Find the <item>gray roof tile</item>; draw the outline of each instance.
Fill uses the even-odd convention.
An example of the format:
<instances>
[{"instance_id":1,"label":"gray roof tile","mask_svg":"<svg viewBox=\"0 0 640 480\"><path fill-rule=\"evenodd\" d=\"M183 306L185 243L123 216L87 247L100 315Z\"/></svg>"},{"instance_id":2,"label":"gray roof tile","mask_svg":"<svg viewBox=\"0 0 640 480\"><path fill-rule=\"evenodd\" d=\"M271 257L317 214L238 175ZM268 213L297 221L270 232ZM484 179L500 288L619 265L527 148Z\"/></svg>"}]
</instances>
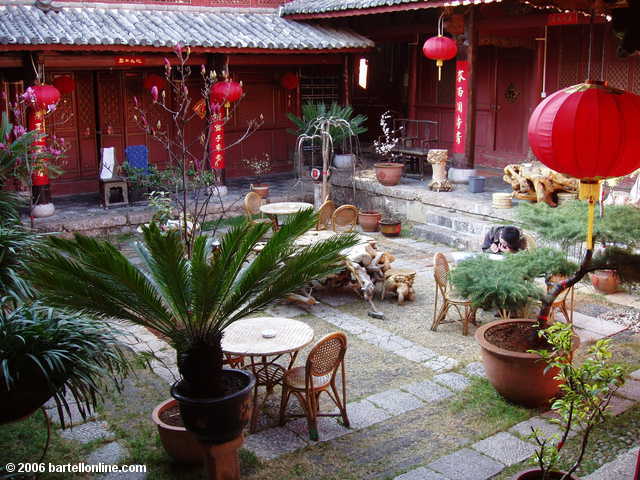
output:
<instances>
[{"instance_id":1,"label":"gray roof tile","mask_svg":"<svg viewBox=\"0 0 640 480\"><path fill-rule=\"evenodd\" d=\"M293 0L281 6L281 11L282 15L309 14L349 10L357 10L421 2L425 0Z\"/></svg>"},{"instance_id":2,"label":"gray roof tile","mask_svg":"<svg viewBox=\"0 0 640 480\"><path fill-rule=\"evenodd\" d=\"M279 16L276 10L255 10L205 9L199 10L175 8L169 11L162 9L126 8L120 4L108 9L85 6L64 6L59 13L52 12L46 13L32 6L23 4L0 4L0 44L27 45L58 44L93 45L118 45L170 47L179 42L185 45L211 47L306 50L311 49L340 49L373 47L372 41L352 31L292 21Z\"/></svg>"}]
</instances>

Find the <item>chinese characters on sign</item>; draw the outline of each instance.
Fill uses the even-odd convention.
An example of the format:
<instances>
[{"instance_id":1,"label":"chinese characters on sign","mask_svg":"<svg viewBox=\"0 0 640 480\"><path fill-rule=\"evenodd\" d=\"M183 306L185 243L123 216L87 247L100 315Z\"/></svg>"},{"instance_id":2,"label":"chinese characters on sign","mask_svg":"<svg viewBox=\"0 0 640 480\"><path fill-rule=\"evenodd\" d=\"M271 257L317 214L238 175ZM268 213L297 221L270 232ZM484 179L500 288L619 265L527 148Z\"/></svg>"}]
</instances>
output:
<instances>
[{"instance_id":1,"label":"chinese characters on sign","mask_svg":"<svg viewBox=\"0 0 640 480\"><path fill-rule=\"evenodd\" d=\"M210 136L210 143L211 147L210 152L210 166L214 169L222 169L225 167L224 156L224 120L214 120L211 125Z\"/></svg>"},{"instance_id":2,"label":"chinese characters on sign","mask_svg":"<svg viewBox=\"0 0 640 480\"><path fill-rule=\"evenodd\" d=\"M466 127L466 117L468 105L468 70L469 66L467 61L456 61L455 103L454 114L454 124L453 153L464 153L465 149Z\"/></svg>"},{"instance_id":3,"label":"chinese characters on sign","mask_svg":"<svg viewBox=\"0 0 640 480\"><path fill-rule=\"evenodd\" d=\"M135 66L138 65L144 65L145 61L143 57L129 57L117 56L119 57L115 57L115 64L118 65L122 66L131 65Z\"/></svg>"}]
</instances>

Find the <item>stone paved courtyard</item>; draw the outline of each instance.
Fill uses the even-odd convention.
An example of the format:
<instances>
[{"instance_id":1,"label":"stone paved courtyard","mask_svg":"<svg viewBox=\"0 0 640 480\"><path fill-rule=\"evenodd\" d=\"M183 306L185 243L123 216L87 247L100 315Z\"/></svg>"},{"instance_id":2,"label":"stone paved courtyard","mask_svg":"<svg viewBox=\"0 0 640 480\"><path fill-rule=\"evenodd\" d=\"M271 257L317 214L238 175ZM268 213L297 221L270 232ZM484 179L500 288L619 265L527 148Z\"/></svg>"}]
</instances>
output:
<instances>
[{"instance_id":1,"label":"stone paved courtyard","mask_svg":"<svg viewBox=\"0 0 640 480\"><path fill-rule=\"evenodd\" d=\"M313 292L321 303L307 308L284 304L270 308L267 314L296 318L313 327L316 340L337 329L347 333L349 344L346 359L350 428L346 428L332 418L320 418L318 443L309 440L305 419L289 420L283 428L278 426L279 389L267 400L259 418L259 431L246 437L242 459L243 478L255 480L312 479L481 480L491 478L510 478L513 470L521 469L535 447L527 437L531 424L551 433L557 428L543 412L511 406L494 397L487 401L480 392L493 390L487 386L473 327L469 337L462 336L460 323L444 323L437 332L430 331L434 300L432 260L435 251L452 252L451 248L405 237L390 239L375 234L380 248L396 255L395 267L416 269L416 300L399 307L391 298L374 301L386 317L378 320L367 315L368 305L349 292ZM122 340L138 353L152 349L159 360L152 360L153 373L143 369L129 380L123 394L113 393L94 418L84 423L76 414L73 429L59 432L63 438L87 446L87 463L146 463L148 474L107 475L99 478L200 478L200 470L172 465L158 444L149 417L154 405L169 397L169 387L176 374L174 352L168 345L141 327L123 326L127 333ZM613 337L617 359L625 362L634 372L611 406L622 422L640 427L640 335L625 331L623 326L588 315L592 302L612 310L617 302L634 307L638 297L621 293L603 298L584 285L579 291L575 324L584 344L608 336ZM630 444L612 441L608 454L587 463L590 469L580 476L592 480L631 478L635 458ZM133 247L134 238L121 238L121 249L138 264ZM493 312L479 312L478 319L482 322L493 320ZM289 412L301 413L295 398L289 403ZM492 417L490 409L497 402L504 410ZM311 345L299 354L298 365L305 359ZM325 401L320 408L333 408Z\"/></svg>"}]
</instances>

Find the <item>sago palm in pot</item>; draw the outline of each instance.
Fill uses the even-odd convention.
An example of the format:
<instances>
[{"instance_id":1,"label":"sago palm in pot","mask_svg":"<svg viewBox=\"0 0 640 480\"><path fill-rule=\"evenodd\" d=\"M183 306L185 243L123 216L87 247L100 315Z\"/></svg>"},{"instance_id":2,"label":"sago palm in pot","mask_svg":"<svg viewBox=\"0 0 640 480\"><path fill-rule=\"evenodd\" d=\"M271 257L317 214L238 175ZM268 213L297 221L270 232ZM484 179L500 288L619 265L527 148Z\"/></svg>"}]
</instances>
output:
<instances>
[{"instance_id":1,"label":"sago palm in pot","mask_svg":"<svg viewBox=\"0 0 640 480\"><path fill-rule=\"evenodd\" d=\"M223 355L221 344L224 329L233 322L259 311L309 282L335 272L341 269L342 251L356 243L355 235L337 235L327 240L302 248L295 247L294 241L316 224L316 215L311 211L304 211L292 216L252 259L252 252L269 227L269 225L244 223L229 230L214 249L212 238L198 236L189 257L178 232L162 233L154 223L143 229L144 241L137 246L143 263L139 269L110 243L78 235L72 240L53 238L49 241L54 248L43 254L33 266L33 281L49 304L79 309L103 319L120 319L155 330L167 338L176 350L178 367L182 379L174 386L173 393L178 400L187 397L201 403L205 399L226 397L234 389L232 376L223 372ZM184 424L189 429L183 406L181 402ZM208 433L202 430L199 434L202 440ZM223 439L209 440L221 444Z\"/></svg>"}]
</instances>

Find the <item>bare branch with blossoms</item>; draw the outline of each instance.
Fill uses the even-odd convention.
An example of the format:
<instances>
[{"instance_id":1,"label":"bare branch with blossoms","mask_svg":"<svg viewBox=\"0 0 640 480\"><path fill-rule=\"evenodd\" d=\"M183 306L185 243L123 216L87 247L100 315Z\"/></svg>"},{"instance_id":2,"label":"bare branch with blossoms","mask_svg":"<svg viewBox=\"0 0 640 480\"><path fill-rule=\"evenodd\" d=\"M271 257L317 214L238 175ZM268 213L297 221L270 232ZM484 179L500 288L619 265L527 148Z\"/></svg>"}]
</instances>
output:
<instances>
[{"instance_id":1,"label":"bare branch with blossoms","mask_svg":"<svg viewBox=\"0 0 640 480\"><path fill-rule=\"evenodd\" d=\"M381 115L379 123L382 131L382 137L381 137L373 142L374 150L375 152L385 158L393 160L398 156L398 152L393 152L399 141L400 133L400 129L396 130L393 130L392 125L392 116L390 111L386 111Z\"/></svg>"}]
</instances>

